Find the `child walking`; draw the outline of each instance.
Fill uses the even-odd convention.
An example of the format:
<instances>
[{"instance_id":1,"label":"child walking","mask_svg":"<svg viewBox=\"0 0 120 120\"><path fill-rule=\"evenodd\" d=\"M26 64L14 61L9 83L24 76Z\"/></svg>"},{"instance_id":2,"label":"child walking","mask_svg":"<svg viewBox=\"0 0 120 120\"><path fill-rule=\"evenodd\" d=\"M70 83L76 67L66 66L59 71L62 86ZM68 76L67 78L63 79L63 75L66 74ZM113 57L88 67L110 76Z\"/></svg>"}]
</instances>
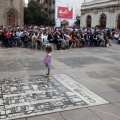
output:
<instances>
[{"instance_id":1,"label":"child walking","mask_svg":"<svg viewBox=\"0 0 120 120\"><path fill-rule=\"evenodd\" d=\"M47 53L44 59L44 65L45 63L47 70L48 68L48 71L46 75L48 75L49 77L50 73L51 61L51 54L52 50L51 46L47 46L46 49L46 53Z\"/></svg>"}]
</instances>

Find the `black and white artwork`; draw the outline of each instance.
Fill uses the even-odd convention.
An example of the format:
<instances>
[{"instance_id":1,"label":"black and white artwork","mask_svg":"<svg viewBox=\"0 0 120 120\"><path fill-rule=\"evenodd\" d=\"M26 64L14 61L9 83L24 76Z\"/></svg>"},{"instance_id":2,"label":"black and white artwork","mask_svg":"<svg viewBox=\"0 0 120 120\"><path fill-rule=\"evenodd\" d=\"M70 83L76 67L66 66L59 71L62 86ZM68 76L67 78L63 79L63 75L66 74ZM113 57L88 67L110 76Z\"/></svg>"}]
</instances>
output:
<instances>
[{"instance_id":1,"label":"black and white artwork","mask_svg":"<svg viewBox=\"0 0 120 120\"><path fill-rule=\"evenodd\" d=\"M108 102L91 91L86 88L82 85L71 78L64 74L58 74L49 77L43 76L25 77L21 78L5 79L0 80L0 120L8 120L21 118L50 113L68 110L74 109L91 106L103 104L109 103Z\"/></svg>"}]
</instances>

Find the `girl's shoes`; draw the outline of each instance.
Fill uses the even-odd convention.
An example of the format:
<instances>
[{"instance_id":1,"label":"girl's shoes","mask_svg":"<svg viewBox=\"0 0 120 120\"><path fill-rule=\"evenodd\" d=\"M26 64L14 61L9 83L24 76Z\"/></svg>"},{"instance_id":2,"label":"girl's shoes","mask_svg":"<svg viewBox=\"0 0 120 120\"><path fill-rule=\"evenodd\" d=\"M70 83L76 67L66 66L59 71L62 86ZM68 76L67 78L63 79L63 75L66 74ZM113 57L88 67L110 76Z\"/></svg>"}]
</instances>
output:
<instances>
[{"instance_id":1,"label":"girl's shoes","mask_svg":"<svg viewBox=\"0 0 120 120\"><path fill-rule=\"evenodd\" d=\"M45 74L46 77L49 77L49 74Z\"/></svg>"}]
</instances>

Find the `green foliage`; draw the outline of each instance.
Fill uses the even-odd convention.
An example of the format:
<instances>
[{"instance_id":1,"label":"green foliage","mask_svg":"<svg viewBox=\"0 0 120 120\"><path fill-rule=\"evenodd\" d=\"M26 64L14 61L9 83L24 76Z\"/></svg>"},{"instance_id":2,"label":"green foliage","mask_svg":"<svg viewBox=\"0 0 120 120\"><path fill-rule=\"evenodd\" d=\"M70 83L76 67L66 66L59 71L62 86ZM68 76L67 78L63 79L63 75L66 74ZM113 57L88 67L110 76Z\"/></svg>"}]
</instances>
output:
<instances>
[{"instance_id":1,"label":"green foliage","mask_svg":"<svg viewBox=\"0 0 120 120\"><path fill-rule=\"evenodd\" d=\"M43 6L37 3L37 2L32 0L28 5L28 7L25 7L24 10L24 23L28 25L32 25L30 24L35 25L50 25L52 23L51 19L48 18L47 15L43 9Z\"/></svg>"}]
</instances>

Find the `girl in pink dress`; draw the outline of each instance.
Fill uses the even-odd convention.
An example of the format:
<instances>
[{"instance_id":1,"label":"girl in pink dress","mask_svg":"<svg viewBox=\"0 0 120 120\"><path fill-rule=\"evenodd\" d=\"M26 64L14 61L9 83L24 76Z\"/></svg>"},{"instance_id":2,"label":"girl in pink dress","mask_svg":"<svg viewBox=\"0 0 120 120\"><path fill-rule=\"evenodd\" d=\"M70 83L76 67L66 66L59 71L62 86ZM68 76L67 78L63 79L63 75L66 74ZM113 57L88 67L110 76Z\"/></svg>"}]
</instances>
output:
<instances>
[{"instance_id":1,"label":"girl in pink dress","mask_svg":"<svg viewBox=\"0 0 120 120\"><path fill-rule=\"evenodd\" d=\"M49 76L50 74L51 60L51 54L52 50L51 46L47 46L46 49L46 53L47 53L44 59L44 65L45 63L47 70L48 68L48 72L49 73L45 74Z\"/></svg>"}]
</instances>

